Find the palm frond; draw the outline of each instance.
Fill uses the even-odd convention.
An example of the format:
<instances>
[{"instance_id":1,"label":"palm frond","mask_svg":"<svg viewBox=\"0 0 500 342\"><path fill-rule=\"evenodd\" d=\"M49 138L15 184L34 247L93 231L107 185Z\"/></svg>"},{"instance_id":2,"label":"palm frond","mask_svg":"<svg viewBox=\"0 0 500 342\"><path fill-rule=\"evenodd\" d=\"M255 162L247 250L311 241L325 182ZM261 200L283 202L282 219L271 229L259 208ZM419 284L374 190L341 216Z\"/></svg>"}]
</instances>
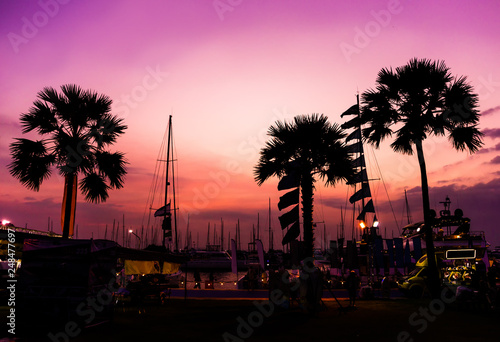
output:
<instances>
[{"instance_id":1,"label":"palm frond","mask_svg":"<svg viewBox=\"0 0 500 342\"><path fill-rule=\"evenodd\" d=\"M402 135L398 135L396 139L390 145L393 150L400 153L411 155L413 154L412 143L413 142L406 137Z\"/></svg>"},{"instance_id":2,"label":"palm frond","mask_svg":"<svg viewBox=\"0 0 500 342\"><path fill-rule=\"evenodd\" d=\"M102 147L115 143L119 135L123 134L128 127L123 124L123 119L107 114L101 117L95 124L91 125L89 131L89 135L96 144L99 149Z\"/></svg>"},{"instance_id":3,"label":"palm frond","mask_svg":"<svg viewBox=\"0 0 500 342\"><path fill-rule=\"evenodd\" d=\"M55 89L51 87L44 87L42 91L38 92L37 97L43 101L44 101L51 104L52 105L57 107L61 101L61 99L59 95Z\"/></svg>"},{"instance_id":4,"label":"palm frond","mask_svg":"<svg viewBox=\"0 0 500 342\"><path fill-rule=\"evenodd\" d=\"M31 131L36 130L40 134L44 135L50 133L54 131L58 128L57 121L51 107L47 105L47 103L40 101L35 101L33 106L28 113L22 114L20 119L22 128L22 133L27 133Z\"/></svg>"},{"instance_id":5,"label":"palm frond","mask_svg":"<svg viewBox=\"0 0 500 342\"><path fill-rule=\"evenodd\" d=\"M475 126L468 126L456 127L450 131L449 139L454 147L456 149L461 151L468 150L471 154L476 152L480 149L483 144L482 139L481 139L484 134Z\"/></svg>"},{"instance_id":6,"label":"palm frond","mask_svg":"<svg viewBox=\"0 0 500 342\"><path fill-rule=\"evenodd\" d=\"M480 114L477 109L478 103L478 96L474 93L471 85L467 83L467 77L463 76L458 78L450 84L444 95L445 110L444 119L449 120L451 125L460 124L472 124L474 125L478 123Z\"/></svg>"},{"instance_id":7,"label":"palm frond","mask_svg":"<svg viewBox=\"0 0 500 342\"><path fill-rule=\"evenodd\" d=\"M91 173L87 175L80 181L79 186L80 190L85 197L87 201L95 203L105 202L109 196L108 191L110 188L106 183L104 178L96 173Z\"/></svg>"},{"instance_id":8,"label":"palm frond","mask_svg":"<svg viewBox=\"0 0 500 342\"><path fill-rule=\"evenodd\" d=\"M50 177L51 173L51 167L55 161L55 157L47 152L44 141L34 141L26 139L15 139L15 142L10 145L10 150L13 160L8 166L9 171L12 176L16 178L25 186L31 190L39 191L40 186L44 180Z\"/></svg>"},{"instance_id":9,"label":"palm frond","mask_svg":"<svg viewBox=\"0 0 500 342\"><path fill-rule=\"evenodd\" d=\"M85 110L84 108L86 114L91 120L98 121L102 120L104 116L108 115L110 113L111 109L112 100L108 96L95 92L88 90L85 95Z\"/></svg>"},{"instance_id":10,"label":"palm frond","mask_svg":"<svg viewBox=\"0 0 500 342\"><path fill-rule=\"evenodd\" d=\"M119 152L112 153L105 151L95 153L96 165L99 173L103 175L109 179L110 184L111 188L115 188L118 189L123 187L126 171L125 165L129 163L125 159L124 154Z\"/></svg>"}]
</instances>

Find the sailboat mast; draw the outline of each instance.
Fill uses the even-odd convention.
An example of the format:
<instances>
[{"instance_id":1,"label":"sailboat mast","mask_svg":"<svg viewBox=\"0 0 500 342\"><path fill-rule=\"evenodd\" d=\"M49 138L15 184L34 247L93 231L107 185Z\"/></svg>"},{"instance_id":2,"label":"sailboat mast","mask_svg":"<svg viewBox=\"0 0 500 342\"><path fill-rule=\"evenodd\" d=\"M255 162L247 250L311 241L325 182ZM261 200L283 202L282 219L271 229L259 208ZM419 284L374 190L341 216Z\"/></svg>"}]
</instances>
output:
<instances>
[{"instance_id":1,"label":"sailboat mast","mask_svg":"<svg viewBox=\"0 0 500 342\"><path fill-rule=\"evenodd\" d=\"M257 239L260 239L260 214L258 213L257 229Z\"/></svg>"},{"instance_id":2,"label":"sailboat mast","mask_svg":"<svg viewBox=\"0 0 500 342\"><path fill-rule=\"evenodd\" d=\"M340 209L341 211L341 232L340 237L343 238L344 238L344 215L342 209L342 205Z\"/></svg>"},{"instance_id":3,"label":"sailboat mast","mask_svg":"<svg viewBox=\"0 0 500 342\"><path fill-rule=\"evenodd\" d=\"M169 124L167 142L167 150L166 169L165 188L165 192L164 203L166 209L167 203L168 192L169 180L168 182L169 176L169 167L170 153L171 127L172 117L170 114L169 119ZM168 216L167 215L167 211L165 211L164 217Z\"/></svg>"},{"instance_id":4,"label":"sailboat mast","mask_svg":"<svg viewBox=\"0 0 500 342\"><path fill-rule=\"evenodd\" d=\"M358 111L357 116L358 114L358 128L361 134L361 122L360 109L359 96L359 92L356 96L357 100ZM362 180L361 186L363 190L363 186L364 187L367 182L368 184L368 180L367 178ZM365 197L362 197L362 207L360 208L363 208L362 211L365 207ZM361 149L360 156L362 156L364 160L364 152L364 151L365 150ZM366 168L366 166L361 165L361 171L365 170ZM364 216L363 219L364 221Z\"/></svg>"},{"instance_id":5,"label":"sailboat mast","mask_svg":"<svg viewBox=\"0 0 500 342\"><path fill-rule=\"evenodd\" d=\"M166 165L165 188L164 204L165 208L164 214L163 235L163 247L165 247L165 241L166 229L164 229L168 227L167 221L168 223L167 219L170 219L170 212L167 208L167 202L168 192L169 180L168 182L169 176L169 168L170 152L171 130L172 115L170 115L169 118L168 136L167 139L167 152Z\"/></svg>"},{"instance_id":6,"label":"sailboat mast","mask_svg":"<svg viewBox=\"0 0 500 342\"><path fill-rule=\"evenodd\" d=\"M206 241L206 250L209 250L210 240L210 221L208 224L207 238Z\"/></svg>"},{"instance_id":7,"label":"sailboat mast","mask_svg":"<svg viewBox=\"0 0 500 342\"><path fill-rule=\"evenodd\" d=\"M356 117L343 124L341 128L354 128L354 131L346 137L346 141L355 140L356 142L347 146L350 152L358 156L354 161L357 172L353 183L354 187L354 193L349 199L350 203L353 204L352 229L352 237L353 241L361 232L359 232L355 225L355 220L361 221L360 225L363 229L367 227L365 220L366 220L366 213L375 213L375 211L372 199L365 203L365 198L371 198L371 192L369 186L369 181L366 170L365 156L364 154L362 140L361 114L359 93L356 96L356 104L350 107L348 110L341 114L341 118L345 115L356 115ZM356 203L356 202L361 201L361 207L362 209L356 219L355 217ZM360 183L362 185L358 191L356 184ZM374 214L374 222L376 217Z\"/></svg>"},{"instance_id":8,"label":"sailboat mast","mask_svg":"<svg viewBox=\"0 0 500 342\"><path fill-rule=\"evenodd\" d=\"M219 250L224 251L224 229L223 220L221 217L221 232L220 241L221 249Z\"/></svg>"},{"instance_id":9,"label":"sailboat mast","mask_svg":"<svg viewBox=\"0 0 500 342\"><path fill-rule=\"evenodd\" d=\"M173 152L173 138L171 132L172 134L172 124L171 120L172 116L170 116L169 129L169 144L171 139L172 141L172 161L171 159L172 167L172 180L173 200L174 222L175 244L175 250L178 251L178 244L179 238L178 240L177 223L177 210L176 201L175 184L176 186L175 177L174 159ZM167 159L167 164L168 162L168 157Z\"/></svg>"}]
</instances>

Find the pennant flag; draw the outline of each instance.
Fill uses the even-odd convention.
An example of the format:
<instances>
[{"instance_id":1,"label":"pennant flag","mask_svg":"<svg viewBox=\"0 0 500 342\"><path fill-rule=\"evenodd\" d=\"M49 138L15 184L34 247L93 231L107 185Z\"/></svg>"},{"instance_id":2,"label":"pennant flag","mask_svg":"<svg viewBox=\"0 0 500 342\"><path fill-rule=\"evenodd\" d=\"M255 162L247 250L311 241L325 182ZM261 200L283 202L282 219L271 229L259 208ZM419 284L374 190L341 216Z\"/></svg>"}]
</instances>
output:
<instances>
[{"instance_id":1,"label":"pennant flag","mask_svg":"<svg viewBox=\"0 0 500 342\"><path fill-rule=\"evenodd\" d=\"M374 204L373 206L373 201L370 199L368 203L366 203L362 211L358 217L357 220L364 220L365 216L366 213L368 212L375 213Z\"/></svg>"},{"instance_id":2,"label":"pennant flag","mask_svg":"<svg viewBox=\"0 0 500 342\"><path fill-rule=\"evenodd\" d=\"M164 216L170 213L170 203L167 204L167 205L160 208L155 211L154 216L154 217L163 216Z\"/></svg>"},{"instance_id":3,"label":"pennant flag","mask_svg":"<svg viewBox=\"0 0 500 342\"><path fill-rule=\"evenodd\" d=\"M293 172L282 177L278 184L278 190L284 190L289 189L300 186L300 179L295 172Z\"/></svg>"},{"instance_id":4,"label":"pennant flag","mask_svg":"<svg viewBox=\"0 0 500 342\"><path fill-rule=\"evenodd\" d=\"M365 221L365 214L367 214L363 211L357 216L356 220L361 221Z\"/></svg>"},{"instance_id":5,"label":"pennant flag","mask_svg":"<svg viewBox=\"0 0 500 342\"><path fill-rule=\"evenodd\" d=\"M415 260L417 260L417 261L421 258L422 254L421 242L421 238L419 236L412 238L413 242L413 247Z\"/></svg>"},{"instance_id":6,"label":"pennant flag","mask_svg":"<svg viewBox=\"0 0 500 342\"><path fill-rule=\"evenodd\" d=\"M70 208L69 226L69 230L68 237L74 235L74 228L76 205L77 183L77 175L76 174L72 175L65 175L65 182L63 198L62 204L61 221L61 226L63 230L64 235L64 224L66 212L66 208L67 202L69 202Z\"/></svg>"},{"instance_id":7,"label":"pennant flag","mask_svg":"<svg viewBox=\"0 0 500 342\"><path fill-rule=\"evenodd\" d=\"M402 238L394 238L395 253L395 257L396 267L399 268L403 268L404 266L404 253L403 242Z\"/></svg>"},{"instance_id":8,"label":"pennant flag","mask_svg":"<svg viewBox=\"0 0 500 342\"><path fill-rule=\"evenodd\" d=\"M231 239L231 265L232 273L238 274L237 265L237 254L236 243L234 239Z\"/></svg>"},{"instance_id":9,"label":"pennant flag","mask_svg":"<svg viewBox=\"0 0 500 342\"><path fill-rule=\"evenodd\" d=\"M263 244L261 240L256 240L257 251L259 262L260 265L263 270L265 270L265 264L264 253Z\"/></svg>"},{"instance_id":10,"label":"pennant flag","mask_svg":"<svg viewBox=\"0 0 500 342\"><path fill-rule=\"evenodd\" d=\"M295 222L298 222L299 218L299 209L297 204L293 209L279 217L280 224L282 228L283 229L284 229L291 224Z\"/></svg>"},{"instance_id":11,"label":"pennant flag","mask_svg":"<svg viewBox=\"0 0 500 342\"><path fill-rule=\"evenodd\" d=\"M394 267L394 251L393 240L391 239L386 239L387 250L389 258L389 268Z\"/></svg>"},{"instance_id":12,"label":"pennant flag","mask_svg":"<svg viewBox=\"0 0 500 342\"><path fill-rule=\"evenodd\" d=\"M363 187L349 198L349 202L352 204L355 202L360 200L364 198L371 197L371 193L368 184L365 183L361 186Z\"/></svg>"},{"instance_id":13,"label":"pennant flag","mask_svg":"<svg viewBox=\"0 0 500 342\"><path fill-rule=\"evenodd\" d=\"M363 170L355 174L352 181L351 182L347 182L347 185L350 185L358 183L367 182L368 180L366 169L363 169Z\"/></svg>"},{"instance_id":14,"label":"pennant flag","mask_svg":"<svg viewBox=\"0 0 500 342\"><path fill-rule=\"evenodd\" d=\"M374 204L373 206L373 202L371 199L365 206L363 210L366 212L368 212L375 213Z\"/></svg>"},{"instance_id":15,"label":"pennant flag","mask_svg":"<svg viewBox=\"0 0 500 342\"><path fill-rule=\"evenodd\" d=\"M361 140L361 129L359 128L357 129L347 136L345 141L348 142L351 140L356 139Z\"/></svg>"},{"instance_id":16,"label":"pennant flag","mask_svg":"<svg viewBox=\"0 0 500 342\"><path fill-rule=\"evenodd\" d=\"M300 203L299 202L299 188L295 188L297 189L291 191L280 197L280 202L279 200L278 206L279 210L281 210L291 205Z\"/></svg>"},{"instance_id":17,"label":"pennant flag","mask_svg":"<svg viewBox=\"0 0 500 342\"><path fill-rule=\"evenodd\" d=\"M341 118L346 115L357 115L359 112L359 108L358 104L356 104L352 106L347 110L343 113L341 114Z\"/></svg>"},{"instance_id":18,"label":"pennant flag","mask_svg":"<svg viewBox=\"0 0 500 342\"><path fill-rule=\"evenodd\" d=\"M300 232L299 224L298 219L288 230L284 237L282 241L282 245L284 245L293 241L299 236Z\"/></svg>"},{"instance_id":19,"label":"pennant flag","mask_svg":"<svg viewBox=\"0 0 500 342\"><path fill-rule=\"evenodd\" d=\"M410 247L409 242L407 239L405 246L404 259L404 263L407 267L411 265L411 260Z\"/></svg>"},{"instance_id":20,"label":"pennant flag","mask_svg":"<svg viewBox=\"0 0 500 342\"><path fill-rule=\"evenodd\" d=\"M348 153L359 153L363 152L362 144L360 141L353 144L349 145L346 146L346 148Z\"/></svg>"},{"instance_id":21,"label":"pennant flag","mask_svg":"<svg viewBox=\"0 0 500 342\"><path fill-rule=\"evenodd\" d=\"M364 157L362 156L359 157L352 162L353 167L364 167L366 166Z\"/></svg>"},{"instance_id":22,"label":"pennant flag","mask_svg":"<svg viewBox=\"0 0 500 342\"><path fill-rule=\"evenodd\" d=\"M346 122L341 125L341 128L346 129L354 127L359 127L361 122L359 118L360 117L356 117Z\"/></svg>"},{"instance_id":23,"label":"pennant flag","mask_svg":"<svg viewBox=\"0 0 500 342\"><path fill-rule=\"evenodd\" d=\"M374 251L376 264L379 269L385 268L384 267L383 248L383 240L380 238L376 238L374 242Z\"/></svg>"},{"instance_id":24,"label":"pennant flag","mask_svg":"<svg viewBox=\"0 0 500 342\"><path fill-rule=\"evenodd\" d=\"M346 252L346 263L346 267L352 270L357 268L359 267L358 262L358 255L356 245L356 241L354 240L349 240L347 241Z\"/></svg>"}]
</instances>

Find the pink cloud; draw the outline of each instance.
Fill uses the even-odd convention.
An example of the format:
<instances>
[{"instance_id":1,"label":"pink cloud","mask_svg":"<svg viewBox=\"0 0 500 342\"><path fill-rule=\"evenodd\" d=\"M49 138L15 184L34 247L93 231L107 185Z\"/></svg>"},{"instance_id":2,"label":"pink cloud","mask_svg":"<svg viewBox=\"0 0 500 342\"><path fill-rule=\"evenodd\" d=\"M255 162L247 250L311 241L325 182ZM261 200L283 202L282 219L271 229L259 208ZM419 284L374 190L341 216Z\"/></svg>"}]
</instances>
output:
<instances>
[{"instance_id":1,"label":"pink cloud","mask_svg":"<svg viewBox=\"0 0 500 342\"><path fill-rule=\"evenodd\" d=\"M487 137L494 138L500 138L500 128L485 128L487 129L483 129L482 132Z\"/></svg>"},{"instance_id":2,"label":"pink cloud","mask_svg":"<svg viewBox=\"0 0 500 342\"><path fill-rule=\"evenodd\" d=\"M490 115L498 112L499 110L500 112L500 106L495 106L497 107L490 108L481 112L481 115L484 116Z\"/></svg>"}]
</instances>

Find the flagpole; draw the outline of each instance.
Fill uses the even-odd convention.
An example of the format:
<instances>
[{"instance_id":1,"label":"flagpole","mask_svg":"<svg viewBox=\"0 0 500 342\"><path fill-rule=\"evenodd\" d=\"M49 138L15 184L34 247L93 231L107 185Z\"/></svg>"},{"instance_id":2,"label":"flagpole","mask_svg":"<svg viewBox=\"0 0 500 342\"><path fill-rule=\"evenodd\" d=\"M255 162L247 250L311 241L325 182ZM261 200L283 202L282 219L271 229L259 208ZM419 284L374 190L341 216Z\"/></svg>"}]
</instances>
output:
<instances>
[{"instance_id":1,"label":"flagpole","mask_svg":"<svg viewBox=\"0 0 500 342\"><path fill-rule=\"evenodd\" d=\"M166 222L167 218L167 203L168 189L169 181L168 183L170 153L170 143L171 137L170 139L171 129L172 115L170 115L169 118L168 136L167 139L167 150L166 167L165 188L164 204L165 208L164 218L164 222ZM167 225L164 223L162 229L163 227L163 242L162 244L164 248L165 246L165 234Z\"/></svg>"},{"instance_id":2,"label":"flagpole","mask_svg":"<svg viewBox=\"0 0 500 342\"><path fill-rule=\"evenodd\" d=\"M175 184L176 186L175 177L174 159L173 152L174 152L173 145L172 129L171 116L170 115L169 142L169 144L171 139L172 141L172 158L171 162L172 170L172 182L173 198L174 222L175 244L175 250L178 251L178 245L177 224L177 214L176 199ZM168 157L167 159L167 164L168 162Z\"/></svg>"}]
</instances>

